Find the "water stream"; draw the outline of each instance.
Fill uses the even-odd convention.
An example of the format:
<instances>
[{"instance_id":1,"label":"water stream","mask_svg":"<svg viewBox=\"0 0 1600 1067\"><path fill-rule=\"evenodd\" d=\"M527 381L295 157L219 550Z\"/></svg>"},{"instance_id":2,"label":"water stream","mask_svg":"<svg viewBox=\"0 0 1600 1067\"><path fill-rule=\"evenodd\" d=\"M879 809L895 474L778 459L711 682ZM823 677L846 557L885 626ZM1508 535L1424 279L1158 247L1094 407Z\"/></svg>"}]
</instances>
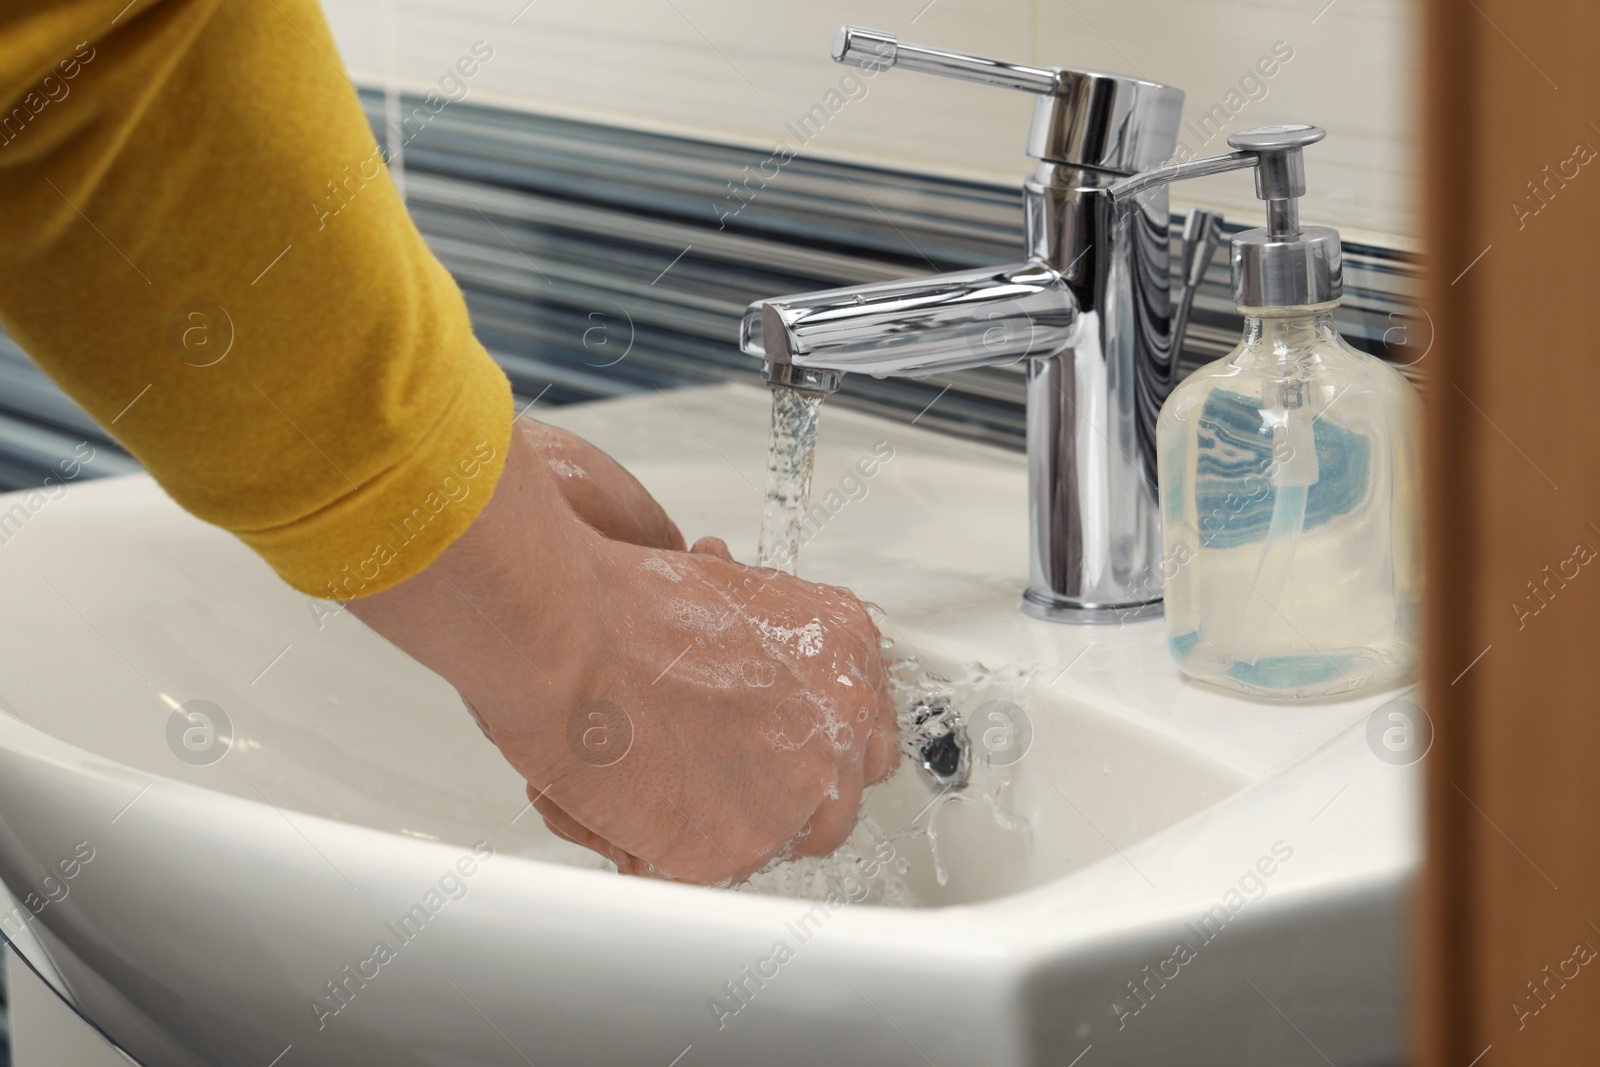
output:
<instances>
[{"instance_id":1,"label":"water stream","mask_svg":"<svg viewBox=\"0 0 1600 1067\"><path fill-rule=\"evenodd\" d=\"M936 902L913 887L920 882L926 894L937 894L949 881L948 861L940 837L941 813L953 805L975 805L986 812L1000 832L1031 835L1029 819L1006 804L1015 769L1032 739L1025 709L1035 678L1035 668L1019 664L990 669L972 662L949 679L923 666L913 655L886 659L891 691L900 714L903 750L909 736L915 744L909 710L933 699L948 705L970 721L975 731L971 780L964 789L940 789L931 784L908 756L894 779L868 790L860 820L845 845L828 857L778 861L752 876L741 891L822 901L833 895L849 902L914 908Z\"/></svg>"},{"instance_id":2,"label":"water stream","mask_svg":"<svg viewBox=\"0 0 1600 1067\"><path fill-rule=\"evenodd\" d=\"M1011 780L1011 761L981 747L972 752L961 719L973 709L1005 703L1025 717L1020 705L1031 682L1031 671L1023 667L991 671L974 663L953 683L909 656L893 657L893 642L884 640L885 661L901 729L901 747L907 758L898 777L920 776L930 788L931 801L907 823L886 828L864 814L846 844L830 856L776 862L752 877L744 888L753 892L821 900L834 895L849 901L904 907L922 904L906 880L912 863L900 846L909 838L927 837L937 885L944 886L949 878L938 840L938 813L950 803L976 803L986 808L1002 830L1027 832L1027 820L1003 807L999 797ZM762 518L758 565L795 574L812 479L818 418L823 396L773 386L767 489ZM973 780L937 779L929 770L940 756L953 758L952 730L957 731L963 768L971 764ZM881 609L868 605L880 630L888 623Z\"/></svg>"},{"instance_id":3,"label":"water stream","mask_svg":"<svg viewBox=\"0 0 1600 1067\"><path fill-rule=\"evenodd\" d=\"M768 478L758 553L758 566L795 574L803 521L809 503L818 417L824 397L783 386L773 386L771 426L769 437Z\"/></svg>"}]
</instances>

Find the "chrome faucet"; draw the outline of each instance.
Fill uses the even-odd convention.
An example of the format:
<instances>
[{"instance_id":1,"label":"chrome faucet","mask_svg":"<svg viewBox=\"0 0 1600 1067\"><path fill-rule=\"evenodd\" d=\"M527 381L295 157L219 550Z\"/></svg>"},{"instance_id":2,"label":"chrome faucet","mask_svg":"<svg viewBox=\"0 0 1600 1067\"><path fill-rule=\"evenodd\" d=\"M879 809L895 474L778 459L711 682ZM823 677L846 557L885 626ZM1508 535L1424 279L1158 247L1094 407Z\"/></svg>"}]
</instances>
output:
<instances>
[{"instance_id":1,"label":"chrome faucet","mask_svg":"<svg viewBox=\"0 0 1600 1067\"><path fill-rule=\"evenodd\" d=\"M1178 89L1135 78L1071 69L1022 66L900 42L890 34L845 25L833 41L834 60L871 69L899 67L1037 94L1026 151L1040 163L1024 184L1024 226L1028 258L1020 263L775 298L750 305L741 322L740 349L763 360L768 382L822 394L835 391L846 372L909 377L1026 360L1026 429L1030 499L1030 576L1021 607L1035 617L1062 621L1113 622L1158 614L1161 609L1161 549L1154 449L1154 421L1175 380L1188 309L1220 236L1221 216L1192 211L1184 231L1182 286L1175 309L1170 298L1169 213L1164 183L1112 199L1106 191L1114 182L1165 163L1174 152L1184 93Z\"/></svg>"}]
</instances>

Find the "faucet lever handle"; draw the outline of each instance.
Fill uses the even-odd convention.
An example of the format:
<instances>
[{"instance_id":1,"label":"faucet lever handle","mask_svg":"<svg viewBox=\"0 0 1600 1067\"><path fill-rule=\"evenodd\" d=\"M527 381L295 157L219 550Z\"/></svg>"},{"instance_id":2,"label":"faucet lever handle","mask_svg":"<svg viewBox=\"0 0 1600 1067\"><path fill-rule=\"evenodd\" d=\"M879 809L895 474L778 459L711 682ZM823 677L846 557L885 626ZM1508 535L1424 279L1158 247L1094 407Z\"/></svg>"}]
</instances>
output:
<instances>
[{"instance_id":1,"label":"faucet lever handle","mask_svg":"<svg viewBox=\"0 0 1600 1067\"><path fill-rule=\"evenodd\" d=\"M1033 94L1034 108L1026 149L1028 156L1054 163L1117 173L1135 173L1171 157L1181 116L1183 96L1182 91L1140 78L1061 67L1029 66L899 41L893 34L846 24L837 31L832 48L833 60L877 72L893 66Z\"/></svg>"},{"instance_id":2,"label":"faucet lever handle","mask_svg":"<svg viewBox=\"0 0 1600 1067\"><path fill-rule=\"evenodd\" d=\"M832 58L838 62L873 70L897 67L1042 95L1054 95L1059 91L1060 79L1055 70L1016 64L899 41L893 34L845 24L837 31L832 48Z\"/></svg>"}]
</instances>

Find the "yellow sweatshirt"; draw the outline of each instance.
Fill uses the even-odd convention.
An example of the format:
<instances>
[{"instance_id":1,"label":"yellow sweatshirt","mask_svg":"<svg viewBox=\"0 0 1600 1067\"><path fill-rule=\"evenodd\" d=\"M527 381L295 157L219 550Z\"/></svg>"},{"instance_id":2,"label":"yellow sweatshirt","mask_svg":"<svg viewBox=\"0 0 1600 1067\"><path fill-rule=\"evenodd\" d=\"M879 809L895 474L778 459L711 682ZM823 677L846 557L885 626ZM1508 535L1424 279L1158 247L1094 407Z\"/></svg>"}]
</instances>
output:
<instances>
[{"instance_id":1,"label":"yellow sweatshirt","mask_svg":"<svg viewBox=\"0 0 1600 1067\"><path fill-rule=\"evenodd\" d=\"M509 440L513 404L507 379L473 336L458 287L424 245L394 189L316 0L0 0L0 323L54 380L135 456L181 506L243 539L293 587L314 596L345 598L377 592L423 569L476 519L500 475Z\"/></svg>"}]
</instances>

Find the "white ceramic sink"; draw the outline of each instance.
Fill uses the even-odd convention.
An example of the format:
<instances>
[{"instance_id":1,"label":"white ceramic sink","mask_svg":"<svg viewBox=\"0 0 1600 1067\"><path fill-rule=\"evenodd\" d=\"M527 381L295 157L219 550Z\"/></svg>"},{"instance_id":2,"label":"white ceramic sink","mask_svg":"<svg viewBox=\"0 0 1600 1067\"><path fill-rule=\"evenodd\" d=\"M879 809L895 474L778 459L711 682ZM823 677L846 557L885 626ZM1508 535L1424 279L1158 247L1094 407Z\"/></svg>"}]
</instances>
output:
<instances>
[{"instance_id":1,"label":"white ceramic sink","mask_svg":"<svg viewBox=\"0 0 1600 1067\"><path fill-rule=\"evenodd\" d=\"M0 874L17 901L2 927L34 966L127 1052L144 1065L297 1064L1074 1064L1384 1064L1403 1057L1405 896L1417 859L1416 770L1377 758L1368 740L1368 716L1395 693L1289 709L1248 702L1186 683L1165 655L1160 621L1097 629L1035 622L1015 609L1026 567L1023 457L836 408L824 409L813 499L843 501L800 556L804 576L849 585L888 612L890 637L950 674L969 661L1037 667L1024 714L1034 737L1001 798L1027 825L1004 830L976 803L936 810L947 884L937 882L927 839L902 835L894 845L920 909L822 903L623 879L545 831L522 797L520 781L480 735L449 687L332 606L293 594L241 545L181 512L144 476L73 486L0 547ZM689 535L722 534L740 558L753 558L765 456L766 391L729 386L543 411L616 454L662 499ZM868 796L867 810L888 830L927 823L933 791L910 769ZM174 709L221 708L232 734L174 731ZM872 478L840 482L883 439L895 450Z\"/></svg>"}]
</instances>

